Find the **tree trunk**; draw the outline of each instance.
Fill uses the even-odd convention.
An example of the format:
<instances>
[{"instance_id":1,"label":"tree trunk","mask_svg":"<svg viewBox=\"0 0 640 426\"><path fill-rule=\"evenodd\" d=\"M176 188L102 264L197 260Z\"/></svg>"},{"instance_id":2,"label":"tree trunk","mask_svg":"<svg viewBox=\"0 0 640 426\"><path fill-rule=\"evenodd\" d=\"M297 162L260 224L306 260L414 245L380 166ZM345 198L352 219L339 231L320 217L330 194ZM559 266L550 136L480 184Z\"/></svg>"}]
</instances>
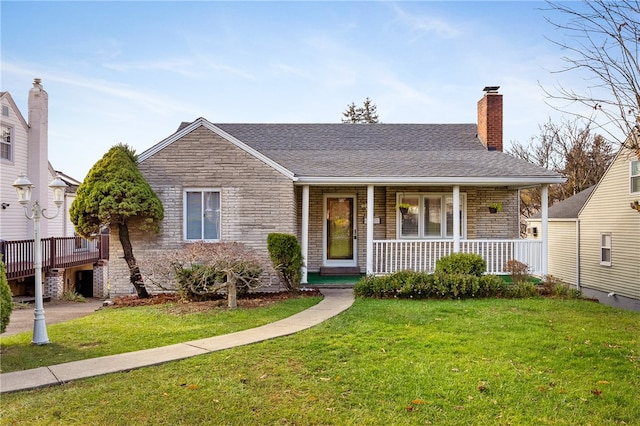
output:
<instances>
[{"instance_id":1,"label":"tree trunk","mask_svg":"<svg viewBox=\"0 0 640 426\"><path fill-rule=\"evenodd\" d=\"M141 273L134 256L129 234L127 222L123 223L118 223L119 239L123 249L124 254L124 258L129 268L130 274L130 281L133 285L139 298L148 298L149 296L143 281Z\"/></svg>"},{"instance_id":2,"label":"tree trunk","mask_svg":"<svg viewBox=\"0 0 640 426\"><path fill-rule=\"evenodd\" d=\"M237 286L236 284L237 280L234 276L233 278L231 273L228 273L227 278L227 290L228 306L231 310L237 308Z\"/></svg>"}]
</instances>

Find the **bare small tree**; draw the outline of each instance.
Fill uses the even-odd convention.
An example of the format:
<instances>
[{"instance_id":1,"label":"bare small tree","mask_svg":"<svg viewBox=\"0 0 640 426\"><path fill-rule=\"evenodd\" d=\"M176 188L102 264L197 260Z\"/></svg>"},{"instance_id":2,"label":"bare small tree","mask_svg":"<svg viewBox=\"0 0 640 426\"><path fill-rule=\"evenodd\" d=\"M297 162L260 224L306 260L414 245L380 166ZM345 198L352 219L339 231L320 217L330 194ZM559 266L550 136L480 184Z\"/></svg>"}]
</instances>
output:
<instances>
[{"instance_id":1,"label":"bare small tree","mask_svg":"<svg viewBox=\"0 0 640 426\"><path fill-rule=\"evenodd\" d=\"M561 201L596 184L604 174L613 158L613 151L611 143L598 134L593 134L588 123L584 125L578 117L574 121L566 120L556 123L550 121L540 126L540 136L532 137L528 144L524 145L517 142L512 142L512 147L507 153L531 163L557 172L563 175L567 180L564 184L550 185L549 190L549 203L553 205L556 201ZM540 211L541 205L541 192L539 188L523 189L520 194L521 215L525 218L530 217Z\"/></svg>"},{"instance_id":2,"label":"bare small tree","mask_svg":"<svg viewBox=\"0 0 640 426\"><path fill-rule=\"evenodd\" d=\"M177 290L181 297L188 300L207 298L217 293L226 292L229 308L237 308L237 289L255 290L263 285L261 280L264 270L265 260L260 258L256 252L239 243L207 243L199 242L185 245L182 249L171 252L164 252L145 260L146 280L160 288L167 290Z\"/></svg>"},{"instance_id":3,"label":"bare small tree","mask_svg":"<svg viewBox=\"0 0 640 426\"><path fill-rule=\"evenodd\" d=\"M545 10L554 16L545 18L551 25L562 32L568 38L550 40L568 53L563 59L569 65L558 72L585 72L591 83L583 94L569 87L558 87L545 91L551 99L564 101L565 105L556 109L593 121L597 126L598 132L606 135L609 140L616 141L625 147L634 150L640 149L640 64L638 60L638 54L640 50L640 3L635 0L610 1L600 0L591 0L579 2L548 2L549 7ZM578 105L583 107L573 111L569 108Z\"/></svg>"}]
</instances>

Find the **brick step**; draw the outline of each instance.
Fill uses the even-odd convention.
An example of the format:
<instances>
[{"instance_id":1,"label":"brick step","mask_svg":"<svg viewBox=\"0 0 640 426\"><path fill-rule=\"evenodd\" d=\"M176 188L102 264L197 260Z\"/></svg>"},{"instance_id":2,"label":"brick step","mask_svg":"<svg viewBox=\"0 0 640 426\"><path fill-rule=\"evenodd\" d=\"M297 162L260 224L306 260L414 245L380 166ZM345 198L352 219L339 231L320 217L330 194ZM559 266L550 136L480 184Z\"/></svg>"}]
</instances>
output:
<instances>
[{"instance_id":1,"label":"brick step","mask_svg":"<svg viewBox=\"0 0 640 426\"><path fill-rule=\"evenodd\" d=\"M321 276L355 276L360 275L360 268L356 266L354 267L321 267L319 272Z\"/></svg>"}]
</instances>

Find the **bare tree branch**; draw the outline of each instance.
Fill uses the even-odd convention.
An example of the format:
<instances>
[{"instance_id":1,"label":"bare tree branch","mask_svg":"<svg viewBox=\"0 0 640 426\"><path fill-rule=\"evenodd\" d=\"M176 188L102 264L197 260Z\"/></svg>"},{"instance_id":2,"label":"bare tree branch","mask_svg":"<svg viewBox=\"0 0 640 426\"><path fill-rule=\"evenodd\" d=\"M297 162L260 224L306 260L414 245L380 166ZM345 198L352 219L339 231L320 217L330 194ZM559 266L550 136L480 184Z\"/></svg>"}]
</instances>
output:
<instances>
[{"instance_id":1,"label":"bare tree branch","mask_svg":"<svg viewBox=\"0 0 640 426\"><path fill-rule=\"evenodd\" d=\"M582 93L568 87L555 87L551 90L542 88L550 99L563 101L565 105L553 108L588 120L602 134L628 148L635 150L640 148L639 130L640 126L640 66L638 55L640 48L640 2L633 0L615 1L592 0L576 3L563 3L549 2L547 10L553 17L546 17L547 22L565 35L566 39L549 40L566 51L567 55L562 58L568 65L556 73L583 73L588 76L586 90Z\"/></svg>"}]
</instances>

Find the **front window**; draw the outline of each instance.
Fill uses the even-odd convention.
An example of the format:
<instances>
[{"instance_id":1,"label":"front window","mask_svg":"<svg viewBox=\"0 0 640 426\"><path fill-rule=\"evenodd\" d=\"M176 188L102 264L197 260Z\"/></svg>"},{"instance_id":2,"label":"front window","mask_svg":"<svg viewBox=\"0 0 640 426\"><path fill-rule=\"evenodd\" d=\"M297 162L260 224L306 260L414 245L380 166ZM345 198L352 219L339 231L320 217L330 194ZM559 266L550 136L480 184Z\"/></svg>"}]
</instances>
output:
<instances>
[{"instance_id":1,"label":"front window","mask_svg":"<svg viewBox=\"0 0 640 426\"><path fill-rule=\"evenodd\" d=\"M631 162L630 179L630 189L631 193L640 193L640 161L636 160Z\"/></svg>"},{"instance_id":2,"label":"front window","mask_svg":"<svg viewBox=\"0 0 640 426\"><path fill-rule=\"evenodd\" d=\"M398 206L409 206L398 209L397 213L398 221L398 234L400 238L453 238L453 197L451 193L405 194L398 195ZM465 194L460 194L460 201L460 236L464 237L466 230L465 217Z\"/></svg>"},{"instance_id":3,"label":"front window","mask_svg":"<svg viewBox=\"0 0 640 426\"><path fill-rule=\"evenodd\" d=\"M186 190L184 194L184 238L188 241L220 241L220 192L217 190Z\"/></svg>"},{"instance_id":4,"label":"front window","mask_svg":"<svg viewBox=\"0 0 640 426\"><path fill-rule=\"evenodd\" d=\"M611 251L611 234L601 234L601 255L600 264L604 266L611 266L612 262Z\"/></svg>"},{"instance_id":5,"label":"front window","mask_svg":"<svg viewBox=\"0 0 640 426\"><path fill-rule=\"evenodd\" d=\"M7 126L3 125L1 127L0 152L0 159L12 161L12 128Z\"/></svg>"}]
</instances>

